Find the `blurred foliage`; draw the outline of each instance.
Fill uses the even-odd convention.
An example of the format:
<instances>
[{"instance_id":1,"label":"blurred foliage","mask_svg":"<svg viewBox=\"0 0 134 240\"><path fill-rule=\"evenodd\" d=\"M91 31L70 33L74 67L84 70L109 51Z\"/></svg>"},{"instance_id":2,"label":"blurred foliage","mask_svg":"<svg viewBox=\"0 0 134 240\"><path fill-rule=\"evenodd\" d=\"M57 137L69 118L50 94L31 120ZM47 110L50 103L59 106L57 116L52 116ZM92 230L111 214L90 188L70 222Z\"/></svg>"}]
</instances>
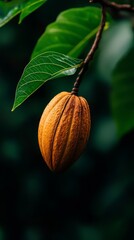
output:
<instances>
[{"instance_id":1,"label":"blurred foliage","mask_svg":"<svg viewBox=\"0 0 134 240\"><path fill-rule=\"evenodd\" d=\"M22 21L22 20L38 8L44 3L47 1L45 0L14 0L8 1L4 0L0 2L0 27L4 25L10 21L13 18L20 13L19 22L20 24Z\"/></svg>"},{"instance_id":2,"label":"blurred foliage","mask_svg":"<svg viewBox=\"0 0 134 240\"><path fill-rule=\"evenodd\" d=\"M121 137L124 133L130 132L129 131L134 128L134 95L133 97L134 91L134 61L133 63L134 57L134 48L132 48L122 60L117 65L114 71L113 76L113 81L112 102L113 113L117 122L118 131Z\"/></svg>"},{"instance_id":3,"label":"blurred foliage","mask_svg":"<svg viewBox=\"0 0 134 240\"><path fill-rule=\"evenodd\" d=\"M23 69L29 60L33 49L38 39L44 31L45 27L56 18L60 11L64 10L70 7L80 7L86 5L87 1L69 0L65 2L61 0L54 1L49 0L46 4L24 20L21 25L17 25L18 19L17 17L0 29L0 107L1 111L0 118L0 240L16 239L25 240L69 240L86 240L90 239L95 240L126 240L134 238L133 230L134 214L134 196L133 191L134 177L133 173L134 167L134 155L133 151L134 135L132 130L118 141L117 136L117 131L115 123L112 116L110 102L112 71L108 74L108 66L110 69L110 62L105 59L110 59L109 48L116 47L116 51L121 48L128 48L127 44L123 43L123 37L112 43L111 39L116 39L117 35L124 34L120 24L117 32L114 25L111 30L110 39L108 37L108 32L104 34L100 49L97 53L93 62L83 80L80 90L80 94L84 96L88 101L90 105L92 117L92 126L91 135L87 147L79 160L66 172L62 174L54 174L50 172L43 161L38 147L37 138L37 129L41 113L46 105L54 95L63 90L70 91L76 76L63 79L58 79L52 82L47 83L25 103L12 114L11 109L13 103L15 88L21 75ZM112 64L115 60L114 69L117 65L116 52L112 57ZM100 67L103 59L107 64L104 68ZM126 28L122 26L125 35ZM102 57L100 53L105 52ZM125 49L124 54L129 50ZM125 41L130 41L131 37ZM128 67L130 62L127 63Z\"/></svg>"}]
</instances>

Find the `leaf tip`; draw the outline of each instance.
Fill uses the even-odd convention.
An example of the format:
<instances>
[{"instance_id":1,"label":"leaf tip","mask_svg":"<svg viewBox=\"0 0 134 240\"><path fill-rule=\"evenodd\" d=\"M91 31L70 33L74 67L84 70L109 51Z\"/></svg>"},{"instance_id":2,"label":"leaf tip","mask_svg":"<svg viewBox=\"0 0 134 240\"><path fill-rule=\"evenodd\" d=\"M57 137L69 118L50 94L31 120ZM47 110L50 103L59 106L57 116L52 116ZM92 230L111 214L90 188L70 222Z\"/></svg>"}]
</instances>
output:
<instances>
[{"instance_id":1,"label":"leaf tip","mask_svg":"<svg viewBox=\"0 0 134 240\"><path fill-rule=\"evenodd\" d=\"M14 106L11 110L12 113L15 109Z\"/></svg>"},{"instance_id":2,"label":"leaf tip","mask_svg":"<svg viewBox=\"0 0 134 240\"><path fill-rule=\"evenodd\" d=\"M13 105L11 111L12 113L16 108L17 107L14 103Z\"/></svg>"},{"instance_id":3,"label":"leaf tip","mask_svg":"<svg viewBox=\"0 0 134 240\"><path fill-rule=\"evenodd\" d=\"M19 18L18 24L21 24L22 23L21 14Z\"/></svg>"}]
</instances>

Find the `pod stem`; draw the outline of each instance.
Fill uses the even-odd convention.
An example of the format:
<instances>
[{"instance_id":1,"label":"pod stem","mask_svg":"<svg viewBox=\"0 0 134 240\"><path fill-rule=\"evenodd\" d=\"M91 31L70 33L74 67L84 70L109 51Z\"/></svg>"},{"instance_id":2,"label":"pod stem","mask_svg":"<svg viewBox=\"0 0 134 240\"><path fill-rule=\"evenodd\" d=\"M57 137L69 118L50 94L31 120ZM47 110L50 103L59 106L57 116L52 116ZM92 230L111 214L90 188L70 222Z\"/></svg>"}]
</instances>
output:
<instances>
[{"instance_id":1,"label":"pod stem","mask_svg":"<svg viewBox=\"0 0 134 240\"><path fill-rule=\"evenodd\" d=\"M98 3L101 5L102 11L102 15L100 25L94 41L92 46L89 52L83 62L80 70L78 74L75 82L71 93L77 95L78 93L79 88L82 78L88 67L89 62L92 60L95 53L97 49L102 36L102 33L104 29L106 20L106 8L109 8L118 11L124 11L132 13L134 13L134 8L132 5L128 4L119 4L115 2L112 2L108 0L89 0L90 3ZM131 2L133 1L131 0L130 0Z\"/></svg>"},{"instance_id":2,"label":"pod stem","mask_svg":"<svg viewBox=\"0 0 134 240\"><path fill-rule=\"evenodd\" d=\"M106 20L106 11L104 6L102 3L102 13L100 25L97 32L95 39L91 48L83 62L82 65L81 69L78 74L75 82L71 93L77 95L78 93L79 88L82 78L84 74L87 70L89 62L92 60L101 39L102 33L104 29Z\"/></svg>"}]
</instances>

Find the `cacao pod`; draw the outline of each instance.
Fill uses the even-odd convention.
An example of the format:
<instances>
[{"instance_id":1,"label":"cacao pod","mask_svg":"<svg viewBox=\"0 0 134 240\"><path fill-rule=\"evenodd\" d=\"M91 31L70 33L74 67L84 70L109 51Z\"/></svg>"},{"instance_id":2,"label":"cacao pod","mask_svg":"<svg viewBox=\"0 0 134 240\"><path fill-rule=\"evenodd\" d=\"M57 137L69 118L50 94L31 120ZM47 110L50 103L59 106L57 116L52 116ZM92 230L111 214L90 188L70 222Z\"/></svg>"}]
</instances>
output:
<instances>
[{"instance_id":1,"label":"cacao pod","mask_svg":"<svg viewBox=\"0 0 134 240\"><path fill-rule=\"evenodd\" d=\"M45 161L49 168L53 171L60 171L64 170L70 166L80 155L85 147L89 136L91 123L90 113L89 106L87 102L83 97L79 97L74 94L67 92L61 92L52 99L46 107L42 115L39 123L38 134L38 140L41 153Z\"/></svg>"}]
</instances>

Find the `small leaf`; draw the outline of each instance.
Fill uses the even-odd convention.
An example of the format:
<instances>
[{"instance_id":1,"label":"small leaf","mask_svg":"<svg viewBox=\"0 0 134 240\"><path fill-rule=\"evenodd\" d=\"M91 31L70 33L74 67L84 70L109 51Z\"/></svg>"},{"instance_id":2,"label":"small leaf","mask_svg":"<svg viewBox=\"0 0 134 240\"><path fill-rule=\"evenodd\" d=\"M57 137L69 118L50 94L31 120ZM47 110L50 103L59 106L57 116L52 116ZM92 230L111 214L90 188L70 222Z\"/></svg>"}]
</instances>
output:
<instances>
[{"instance_id":1,"label":"small leaf","mask_svg":"<svg viewBox=\"0 0 134 240\"><path fill-rule=\"evenodd\" d=\"M36 0L32 1L34 0L29 0L28 3L29 4L24 4L24 6L22 8L21 15L20 13L19 23L21 23L24 18L37 9L43 4L47 1L45 0Z\"/></svg>"},{"instance_id":2,"label":"small leaf","mask_svg":"<svg viewBox=\"0 0 134 240\"><path fill-rule=\"evenodd\" d=\"M117 124L117 128L119 136L120 137L121 137L125 134L134 129L134 47L119 63L116 68L113 75L113 89L111 98L112 102L112 106L113 114Z\"/></svg>"},{"instance_id":3,"label":"small leaf","mask_svg":"<svg viewBox=\"0 0 134 240\"><path fill-rule=\"evenodd\" d=\"M32 57L33 57L39 54L39 53L52 50L53 51L60 52L68 55L74 57L78 57L82 52L87 45L89 49L90 48L92 40L96 33L97 32L101 17L101 11L99 8L93 7L83 7L81 8L75 8L67 10L61 13L60 13L55 22L52 23L48 25L45 31L38 41L33 52ZM107 21L105 30L106 29L108 28L108 23Z\"/></svg>"},{"instance_id":4,"label":"small leaf","mask_svg":"<svg viewBox=\"0 0 134 240\"><path fill-rule=\"evenodd\" d=\"M20 105L33 93L47 81L53 79L60 77L72 75L76 72L76 69L80 67L83 60L72 58L63 54L58 53L50 51L51 52L47 52L40 54L31 60L25 68L21 78L17 86L15 97L15 99L12 111L17 107Z\"/></svg>"},{"instance_id":5,"label":"small leaf","mask_svg":"<svg viewBox=\"0 0 134 240\"><path fill-rule=\"evenodd\" d=\"M9 2L0 1L0 27L1 27L11 20L13 18L20 13L21 13L20 17L20 21L18 22L21 22L24 18L35 10L47 1L45 0L26 0L28 1L22 0L13 0Z\"/></svg>"}]
</instances>

